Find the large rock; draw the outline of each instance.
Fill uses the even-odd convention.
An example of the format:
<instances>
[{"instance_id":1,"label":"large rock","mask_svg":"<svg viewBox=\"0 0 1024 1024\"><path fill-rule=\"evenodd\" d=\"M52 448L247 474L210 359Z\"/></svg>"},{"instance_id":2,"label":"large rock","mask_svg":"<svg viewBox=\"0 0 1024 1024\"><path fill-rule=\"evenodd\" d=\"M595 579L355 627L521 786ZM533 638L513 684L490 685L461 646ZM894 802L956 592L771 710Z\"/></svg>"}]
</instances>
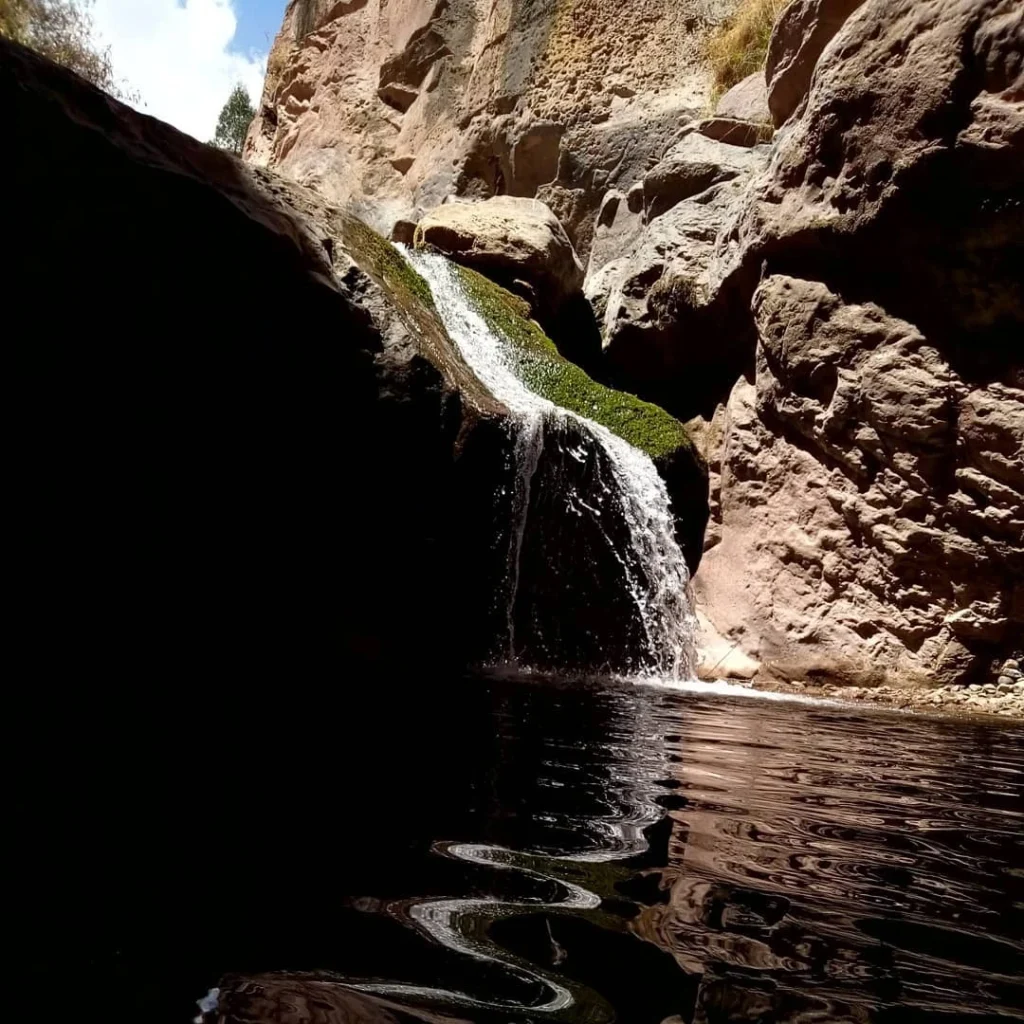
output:
<instances>
[{"instance_id":1,"label":"large rock","mask_svg":"<svg viewBox=\"0 0 1024 1024\"><path fill-rule=\"evenodd\" d=\"M437 207L420 221L415 236L416 244L428 246L516 291L516 282L526 283L535 294L540 306L554 311L581 291L585 273L562 226L549 208L537 200L498 195L481 203L453 202Z\"/></svg>"},{"instance_id":2,"label":"large rock","mask_svg":"<svg viewBox=\"0 0 1024 1024\"><path fill-rule=\"evenodd\" d=\"M1024 240L1024 73L1019 58L1024 42L1024 9L1009 0L868 0L820 57L804 112L780 136L768 170L755 179L715 247L711 293L753 298L755 384L740 382L719 419L719 459L712 458L713 540L696 583L705 612L717 630L778 677L841 672L862 680L964 681L985 675L992 663L1011 654L1024 626L1024 516L1020 497L1024 468L1024 294L1019 283Z\"/></svg>"},{"instance_id":3,"label":"large rock","mask_svg":"<svg viewBox=\"0 0 1024 1024\"><path fill-rule=\"evenodd\" d=\"M732 281L721 287L717 279L717 244L723 226L729 223L752 175L763 167L768 155L765 149L747 149L713 141L697 133L686 136L644 180L645 223L633 230L633 245L622 255L597 268L592 261L585 289L601 325L604 350L604 371L615 384L658 403L684 420L700 412L710 414L740 373L753 366L751 335L745 295L733 296ZM596 236L597 252L602 250L603 238L600 226ZM618 215L628 223L628 211Z\"/></svg>"},{"instance_id":4,"label":"large rock","mask_svg":"<svg viewBox=\"0 0 1024 1024\"><path fill-rule=\"evenodd\" d=\"M348 673L437 659L456 666L481 655L497 631L491 594L506 570L490 522L508 448L504 409L481 389L426 317L403 312L396 298L410 281L388 271L377 280L354 264L355 257L377 274L372 237L303 190L265 174L257 178L235 160L119 103L28 51L1 43L0 88L12 158L2 167L4 194L18 197L5 219L5 240L19 258L7 271L9 344L17 370L10 408L19 439L9 476L11 529L19 543L6 574L19 602L9 618L24 666L66 681L101 675L106 683L243 677L252 688L268 675L324 676L344 685Z\"/></svg>"},{"instance_id":5,"label":"large rock","mask_svg":"<svg viewBox=\"0 0 1024 1024\"><path fill-rule=\"evenodd\" d=\"M555 212L585 259L595 215L605 193L612 188L628 191L673 142L681 125L704 109L709 82L701 51L707 24L728 15L734 0L706 4L705 0L579 0L568 6L558 0L479 2L475 0L357 0L345 4L323 0L291 0L269 59L265 91L247 143L246 158L314 187L332 201L361 203L363 215L386 234L398 218L416 219L451 195L480 199L500 194L542 198Z\"/></svg>"},{"instance_id":6,"label":"large rock","mask_svg":"<svg viewBox=\"0 0 1024 1024\"><path fill-rule=\"evenodd\" d=\"M5 238L19 258L7 281L24 321L10 332L18 370L12 410L21 441L9 475L11 516L20 547L7 572L20 601L11 623L36 671L102 671L107 679L177 680L184 674L243 673L248 685L293 673L347 681L351 673L391 671L408 684L425 664L451 671L509 654L513 623L517 650L541 667L630 667L648 643L623 552L630 535L606 449L576 419L552 417L556 434L530 467L537 483L523 508L516 418L476 378L449 337L427 284L389 242L315 193L265 170L256 170L131 110L36 56L0 43L0 94L16 159L4 167L6 193L20 199L5 223ZM685 453L682 427L674 423L671 451L660 429L662 469L674 494L693 495L694 513L677 505L683 543L696 560L705 510L702 467ZM563 495L577 496L599 512L580 518ZM514 311L503 326L530 323Z\"/></svg>"},{"instance_id":7,"label":"large rock","mask_svg":"<svg viewBox=\"0 0 1024 1024\"><path fill-rule=\"evenodd\" d=\"M1013 605L1024 571L1024 509L1019 498L1024 477L1024 393L996 385L973 390L915 328L870 305L846 304L822 284L773 275L760 285L753 301L760 342L755 386L738 384L727 407L721 450L720 542L708 551L697 584L704 611L717 629L762 663L764 673L785 678L844 675L859 682L957 680L969 671L978 649L1011 641L1021 624ZM976 428L978 410L983 410L985 442Z\"/></svg>"},{"instance_id":8,"label":"large rock","mask_svg":"<svg viewBox=\"0 0 1024 1024\"><path fill-rule=\"evenodd\" d=\"M763 79L767 80L766 102L775 126L780 126L794 113L806 98L819 57L852 13L865 0L793 0L782 13L773 30L769 45Z\"/></svg>"}]
</instances>

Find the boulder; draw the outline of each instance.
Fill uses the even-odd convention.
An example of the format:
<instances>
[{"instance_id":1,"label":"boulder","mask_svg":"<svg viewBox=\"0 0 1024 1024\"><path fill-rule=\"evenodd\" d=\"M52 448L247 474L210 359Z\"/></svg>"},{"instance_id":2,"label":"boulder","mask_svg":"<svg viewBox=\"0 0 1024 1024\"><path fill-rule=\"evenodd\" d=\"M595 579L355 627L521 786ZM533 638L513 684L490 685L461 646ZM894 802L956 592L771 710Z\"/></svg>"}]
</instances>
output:
<instances>
[{"instance_id":1,"label":"boulder","mask_svg":"<svg viewBox=\"0 0 1024 1024\"><path fill-rule=\"evenodd\" d=\"M530 507L519 508L518 423L473 374L446 330L427 284L387 240L310 190L200 143L111 99L73 75L15 46L0 41L0 85L9 141L20 157L4 166L4 187L19 198L5 224L5 239L19 257L6 282L19 303L9 311L17 387L11 410L19 435L8 511L20 544L7 573L20 602L12 617L23 661L41 673L101 671L108 682L166 681L241 673L250 687L297 671L304 677L421 679L424 663L451 672L507 655L513 620L517 647L537 666L585 669L631 665L648 641L622 554L630 534L607 453L577 420L552 416L557 437L538 454ZM686 452L684 431L661 411L600 391L623 432L650 424L671 493L693 495L694 509L677 504L687 552L699 558L703 468ZM582 518L562 498L577 495L601 513ZM560 362L562 380L577 367ZM522 329L537 328L516 311Z\"/></svg>"},{"instance_id":2,"label":"boulder","mask_svg":"<svg viewBox=\"0 0 1024 1024\"><path fill-rule=\"evenodd\" d=\"M819 57L850 16L865 0L793 0L782 13L773 30L769 45L763 78L767 81L766 103L775 127L781 126L796 111L806 98Z\"/></svg>"},{"instance_id":3,"label":"boulder","mask_svg":"<svg viewBox=\"0 0 1024 1024\"><path fill-rule=\"evenodd\" d=\"M600 357L600 339L597 325L583 292L584 270L564 229L550 209L538 200L507 196L498 196L476 203L458 201L446 203L427 214L416 227L415 245L430 247L479 272L526 299L532 312L566 357L592 371Z\"/></svg>"},{"instance_id":4,"label":"boulder","mask_svg":"<svg viewBox=\"0 0 1024 1024\"><path fill-rule=\"evenodd\" d=\"M729 223L751 177L766 164L766 149L743 149L690 133L645 178L644 191L648 222L636 232L632 246L621 256L597 268L592 261L585 290L601 326L605 374L610 382L658 403L685 421L700 412L709 415L743 370L752 366L752 330L742 293L737 301L729 281L721 287L715 278L718 239L725 225Z\"/></svg>"},{"instance_id":5,"label":"boulder","mask_svg":"<svg viewBox=\"0 0 1024 1024\"><path fill-rule=\"evenodd\" d=\"M506 196L498 196L479 203L452 202L440 206L421 219L415 234L416 246L428 246L514 290L516 281L529 283L545 310L554 310L579 293L583 285L584 271L562 226L548 207L536 200Z\"/></svg>"},{"instance_id":6,"label":"boulder","mask_svg":"<svg viewBox=\"0 0 1024 1024\"><path fill-rule=\"evenodd\" d=\"M709 467L719 489L713 538L695 585L703 608L716 629L778 679L827 674L904 684L980 680L994 661L1011 654L1024 622L1024 521L1019 500L1024 479L1024 302L1019 271L1024 244L1024 82L1019 57L1024 39L1024 9L1011 1L980 4L964 0L868 0L820 57L804 108L779 136L770 166L753 180L715 244L710 304L725 290L741 303L750 294L756 364L725 405L718 459ZM693 308L674 318L677 332L693 322Z\"/></svg>"},{"instance_id":7,"label":"boulder","mask_svg":"<svg viewBox=\"0 0 1024 1024\"><path fill-rule=\"evenodd\" d=\"M506 568L490 523L508 449L506 412L467 372L434 318L410 301L416 286L389 245L300 187L265 172L252 173L234 158L116 102L71 73L0 40L0 89L12 158L1 171L5 195L18 197L5 218L5 241L19 257L7 271L9 343L18 384L10 410L19 438L7 510L19 543L7 576L20 601L11 616L23 664L51 679L101 673L107 684L227 679L239 673L251 687L292 672L310 678L325 671L344 685L348 672L403 670L437 658L455 668L483 655L497 632L491 597ZM398 580L404 612L392 613Z\"/></svg>"},{"instance_id":8,"label":"boulder","mask_svg":"<svg viewBox=\"0 0 1024 1024\"><path fill-rule=\"evenodd\" d=\"M769 108L765 74L760 70L747 77L724 93L718 101L715 108L715 118L729 118L762 125L770 123L772 118Z\"/></svg>"}]
</instances>

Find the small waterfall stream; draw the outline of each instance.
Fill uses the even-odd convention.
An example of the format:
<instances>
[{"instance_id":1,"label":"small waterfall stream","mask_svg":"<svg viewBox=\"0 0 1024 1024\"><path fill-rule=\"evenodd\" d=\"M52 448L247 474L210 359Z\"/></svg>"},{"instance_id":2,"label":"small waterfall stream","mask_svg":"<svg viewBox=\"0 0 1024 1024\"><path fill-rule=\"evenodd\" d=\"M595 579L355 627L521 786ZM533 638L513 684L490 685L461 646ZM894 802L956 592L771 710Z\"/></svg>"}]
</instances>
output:
<instances>
[{"instance_id":1,"label":"small waterfall stream","mask_svg":"<svg viewBox=\"0 0 1024 1024\"><path fill-rule=\"evenodd\" d=\"M441 319L465 361L490 392L511 410L513 421L514 477L507 577L505 590L507 631L503 661L514 666L529 664L529 644L522 632L545 633L544 615L525 592L528 583L541 584L533 593L543 589L542 581L525 580L524 545L532 528L552 537L599 536L600 552L583 549L556 552L561 556L585 561L589 572L605 562L614 564L619 582L595 574L589 594L578 596L581 603L608 600L610 586L624 590L637 625L633 653L606 667L626 674L675 680L692 678L695 670L695 621L688 599L689 573L676 537L667 487L649 457L601 425L557 406L530 390L517 375L511 345L497 336L469 301L452 265L441 255L405 250L405 255L430 286ZM530 520L542 502L547 516L557 515L563 523ZM558 496L541 492L552 480L552 471L557 475ZM559 608L562 618L581 614L580 606ZM549 546L547 567L556 574ZM557 635L547 639L557 646Z\"/></svg>"}]
</instances>

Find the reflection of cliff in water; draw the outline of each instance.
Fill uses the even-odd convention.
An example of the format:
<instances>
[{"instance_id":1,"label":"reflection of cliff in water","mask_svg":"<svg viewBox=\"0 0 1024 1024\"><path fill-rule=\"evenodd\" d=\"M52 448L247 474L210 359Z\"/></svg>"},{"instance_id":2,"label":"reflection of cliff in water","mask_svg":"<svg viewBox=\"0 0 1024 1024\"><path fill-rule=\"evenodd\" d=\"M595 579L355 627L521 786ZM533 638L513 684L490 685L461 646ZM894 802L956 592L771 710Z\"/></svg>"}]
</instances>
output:
<instances>
[{"instance_id":1,"label":"reflection of cliff in water","mask_svg":"<svg viewBox=\"0 0 1024 1024\"><path fill-rule=\"evenodd\" d=\"M749 1021L901 1021L1024 1019L1024 885L1011 866L1024 864L1024 808L1020 804L1022 765L1020 746L999 747L999 731L978 731L979 746L968 744L961 727L892 717L878 730L831 710L732 715L727 719L697 707L679 718L680 734L668 750L674 784L667 868L657 872L662 902L646 907L632 925L634 933L671 953L684 971L701 977L692 1024ZM977 783L988 775L987 793Z\"/></svg>"}]
</instances>

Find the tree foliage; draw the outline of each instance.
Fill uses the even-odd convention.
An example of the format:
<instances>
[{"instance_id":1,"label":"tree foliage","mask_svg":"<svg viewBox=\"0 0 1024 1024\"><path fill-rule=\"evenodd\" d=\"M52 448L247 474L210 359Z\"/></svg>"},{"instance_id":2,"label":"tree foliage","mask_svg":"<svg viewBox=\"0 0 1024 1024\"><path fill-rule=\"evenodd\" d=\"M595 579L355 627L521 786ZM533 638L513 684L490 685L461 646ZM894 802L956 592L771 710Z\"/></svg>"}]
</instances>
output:
<instances>
[{"instance_id":1,"label":"tree foliage","mask_svg":"<svg viewBox=\"0 0 1024 1024\"><path fill-rule=\"evenodd\" d=\"M246 89L239 83L235 87L220 114L213 142L216 146L240 155L250 125L256 114Z\"/></svg>"},{"instance_id":2,"label":"tree foliage","mask_svg":"<svg viewBox=\"0 0 1024 1024\"><path fill-rule=\"evenodd\" d=\"M127 101L137 100L137 96L124 90L115 78L109 48L99 48L93 37L93 24L89 9L94 0L0 0L0 36L11 39L72 70L90 82L118 98Z\"/></svg>"}]
</instances>

